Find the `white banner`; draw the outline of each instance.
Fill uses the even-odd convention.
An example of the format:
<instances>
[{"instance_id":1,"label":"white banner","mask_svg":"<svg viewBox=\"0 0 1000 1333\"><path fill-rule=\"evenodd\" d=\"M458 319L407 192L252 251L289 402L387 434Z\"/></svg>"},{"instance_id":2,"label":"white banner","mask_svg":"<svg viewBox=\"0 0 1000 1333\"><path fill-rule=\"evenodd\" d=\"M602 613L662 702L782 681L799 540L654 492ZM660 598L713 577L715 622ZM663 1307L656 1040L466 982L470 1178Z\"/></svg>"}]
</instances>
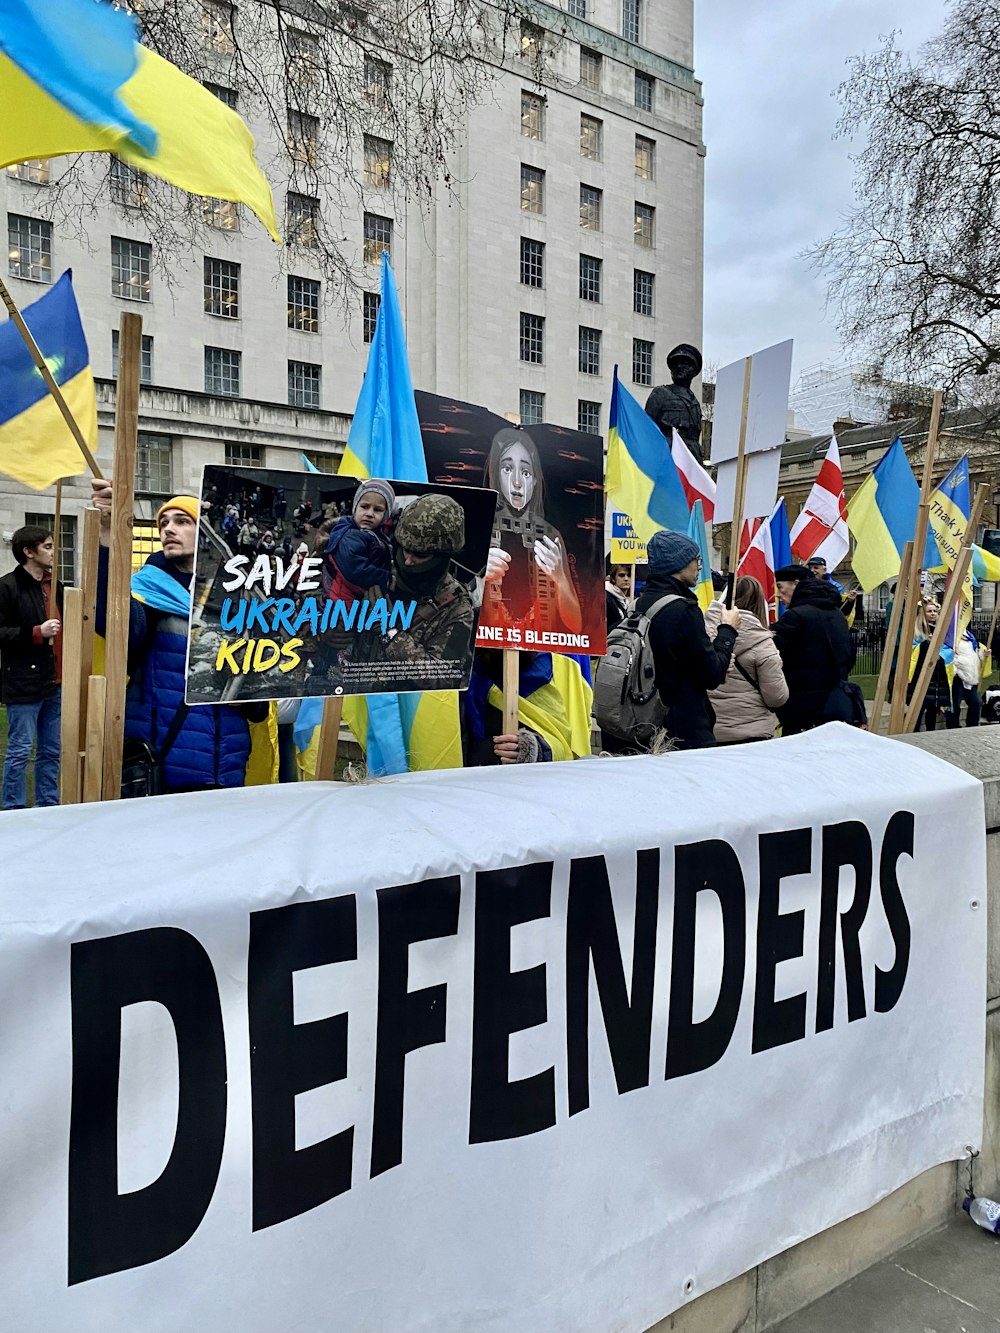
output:
<instances>
[{"instance_id":1,"label":"white banner","mask_svg":"<svg viewBox=\"0 0 1000 1333\"><path fill-rule=\"evenodd\" d=\"M981 784L919 750L836 726L796 738L713 752L420 775L360 787L316 784L2 815L0 958L0 1287L4 1327L22 1333L217 1333L328 1329L341 1333L640 1332L690 1299L871 1204L923 1170L979 1144L985 1023L985 835Z\"/></svg>"}]
</instances>

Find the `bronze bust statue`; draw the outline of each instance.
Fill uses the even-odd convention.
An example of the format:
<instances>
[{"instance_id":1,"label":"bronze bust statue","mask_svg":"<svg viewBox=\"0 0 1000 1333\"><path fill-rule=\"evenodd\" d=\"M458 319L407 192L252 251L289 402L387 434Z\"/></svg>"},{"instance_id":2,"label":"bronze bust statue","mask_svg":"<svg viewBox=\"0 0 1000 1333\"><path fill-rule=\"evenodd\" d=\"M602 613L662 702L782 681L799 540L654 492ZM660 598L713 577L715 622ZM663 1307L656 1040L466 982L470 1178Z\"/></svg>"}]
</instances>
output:
<instances>
[{"instance_id":1,"label":"bronze bust statue","mask_svg":"<svg viewBox=\"0 0 1000 1333\"><path fill-rule=\"evenodd\" d=\"M656 423L669 443L673 429L677 430L690 452L699 462L703 461L701 441L702 410L700 402L691 389L692 380L701 372L703 362L700 351L691 344L680 344L667 355L667 365L673 383L655 387L647 399L645 411Z\"/></svg>"}]
</instances>

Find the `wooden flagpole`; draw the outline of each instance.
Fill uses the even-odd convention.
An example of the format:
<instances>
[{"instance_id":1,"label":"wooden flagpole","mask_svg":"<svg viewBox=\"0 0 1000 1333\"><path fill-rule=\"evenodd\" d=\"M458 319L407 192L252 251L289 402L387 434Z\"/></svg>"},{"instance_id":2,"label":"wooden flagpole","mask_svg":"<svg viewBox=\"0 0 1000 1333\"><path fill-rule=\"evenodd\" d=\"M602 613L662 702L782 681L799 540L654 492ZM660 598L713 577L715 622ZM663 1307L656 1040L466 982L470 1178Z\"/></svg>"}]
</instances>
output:
<instances>
[{"instance_id":1,"label":"wooden flagpole","mask_svg":"<svg viewBox=\"0 0 1000 1333\"><path fill-rule=\"evenodd\" d=\"M503 649L503 692L504 696L503 735L516 735L518 730L519 672L519 649Z\"/></svg>"},{"instance_id":2,"label":"wooden flagpole","mask_svg":"<svg viewBox=\"0 0 1000 1333\"><path fill-rule=\"evenodd\" d=\"M334 780L335 772L343 710L344 696L327 696L324 701L314 776L314 780Z\"/></svg>"},{"instance_id":3,"label":"wooden flagpole","mask_svg":"<svg viewBox=\"0 0 1000 1333\"><path fill-rule=\"evenodd\" d=\"M80 801L80 711L81 645L83 621L82 614L83 595L80 589L71 586L64 591L63 619L61 711L61 804L74 804Z\"/></svg>"},{"instance_id":4,"label":"wooden flagpole","mask_svg":"<svg viewBox=\"0 0 1000 1333\"><path fill-rule=\"evenodd\" d=\"M879 733L886 694L893 665L894 653L898 656L898 640L905 599L905 589L909 575L913 549L913 541L908 541L904 547L897 584L897 594L894 598L888 626L883 655L875 692L872 711L869 722L869 729L874 735Z\"/></svg>"},{"instance_id":5,"label":"wooden flagpole","mask_svg":"<svg viewBox=\"0 0 1000 1333\"><path fill-rule=\"evenodd\" d=\"M109 560L105 675L107 679L102 799L113 800L120 798L127 666L135 467L137 444L142 320L136 313L123 313L121 317L119 368L116 399L115 442Z\"/></svg>"},{"instance_id":6,"label":"wooden flagpole","mask_svg":"<svg viewBox=\"0 0 1000 1333\"><path fill-rule=\"evenodd\" d=\"M909 680L909 656L913 641L921 593L920 575L923 569L929 514L929 503L933 488L933 474L942 405L942 392L938 390L934 393L928 434L909 576L906 590L899 651L897 656L888 731L889 736L899 734L904 728L907 703L906 697Z\"/></svg>"},{"instance_id":7,"label":"wooden flagpole","mask_svg":"<svg viewBox=\"0 0 1000 1333\"><path fill-rule=\"evenodd\" d=\"M987 487L981 484L978 488L965 529L960 556L952 573L941 607L937 624L905 714L903 729L908 734L916 729L935 667L955 609L962 592L963 583L972 558L972 547L981 512L986 499Z\"/></svg>"},{"instance_id":8,"label":"wooden flagpole","mask_svg":"<svg viewBox=\"0 0 1000 1333\"><path fill-rule=\"evenodd\" d=\"M89 678L93 672L96 616L96 601L101 521L101 512L92 507L84 510L83 546L83 560L80 585L82 597L82 628L80 648L80 689L78 750L85 750L87 707Z\"/></svg>"},{"instance_id":9,"label":"wooden flagpole","mask_svg":"<svg viewBox=\"0 0 1000 1333\"><path fill-rule=\"evenodd\" d=\"M84 766L83 799L86 803L101 800L104 765L106 691L107 683L105 676L90 676L88 682L88 699Z\"/></svg>"},{"instance_id":10,"label":"wooden flagpole","mask_svg":"<svg viewBox=\"0 0 1000 1333\"><path fill-rule=\"evenodd\" d=\"M730 577L726 603L730 609L734 604L736 576L739 562L739 553L745 504L747 467L746 444L753 356L748 356L745 360L743 395L737 458L733 510L730 539L729 568Z\"/></svg>"},{"instance_id":11,"label":"wooden flagpole","mask_svg":"<svg viewBox=\"0 0 1000 1333\"><path fill-rule=\"evenodd\" d=\"M53 562L51 572L48 608L47 613L50 619L59 619L58 587L60 564L60 545L62 510L62 478L56 482L55 512L53 526Z\"/></svg>"},{"instance_id":12,"label":"wooden flagpole","mask_svg":"<svg viewBox=\"0 0 1000 1333\"><path fill-rule=\"evenodd\" d=\"M51 372L12 295L0 278L0 297L25 344L49 392L53 397L85 460L95 478L102 479L102 473L73 414Z\"/></svg>"}]
</instances>

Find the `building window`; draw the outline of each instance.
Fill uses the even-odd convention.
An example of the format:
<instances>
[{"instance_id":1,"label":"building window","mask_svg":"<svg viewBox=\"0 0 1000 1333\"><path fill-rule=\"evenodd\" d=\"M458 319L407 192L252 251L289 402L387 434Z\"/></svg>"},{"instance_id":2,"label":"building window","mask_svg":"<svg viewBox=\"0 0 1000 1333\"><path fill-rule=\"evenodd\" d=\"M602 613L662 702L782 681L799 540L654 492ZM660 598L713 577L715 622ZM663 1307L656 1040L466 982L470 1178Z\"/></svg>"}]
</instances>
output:
<instances>
[{"instance_id":1,"label":"building window","mask_svg":"<svg viewBox=\"0 0 1000 1333\"><path fill-rule=\"evenodd\" d=\"M388 102L391 74L391 67L387 62L370 55L366 55L364 69L365 91L368 102L378 106L383 106Z\"/></svg>"},{"instance_id":2,"label":"building window","mask_svg":"<svg viewBox=\"0 0 1000 1333\"><path fill-rule=\"evenodd\" d=\"M229 319L238 319L239 312L240 264L207 257L204 260L204 309L207 314Z\"/></svg>"},{"instance_id":3,"label":"building window","mask_svg":"<svg viewBox=\"0 0 1000 1333\"><path fill-rule=\"evenodd\" d=\"M142 335L141 340L140 369L140 384L151 385L153 381L153 336ZM119 371L119 330L112 330L112 377L117 378Z\"/></svg>"},{"instance_id":4,"label":"building window","mask_svg":"<svg viewBox=\"0 0 1000 1333\"><path fill-rule=\"evenodd\" d=\"M221 396L239 397L241 389L241 352L228 349L205 346L205 392ZM228 451L227 445L227 462L229 462Z\"/></svg>"},{"instance_id":5,"label":"building window","mask_svg":"<svg viewBox=\"0 0 1000 1333\"><path fill-rule=\"evenodd\" d=\"M622 35L626 40L636 44L640 43L641 0L623 0L622 11Z\"/></svg>"},{"instance_id":6,"label":"building window","mask_svg":"<svg viewBox=\"0 0 1000 1333\"><path fill-rule=\"evenodd\" d=\"M319 333L319 323L320 281L289 275L287 281L288 313L288 327L309 333Z\"/></svg>"},{"instance_id":7,"label":"building window","mask_svg":"<svg viewBox=\"0 0 1000 1333\"><path fill-rule=\"evenodd\" d=\"M217 229L232 232L238 231L240 224L239 206L236 202L212 197L202 196L202 214L204 223Z\"/></svg>"},{"instance_id":8,"label":"building window","mask_svg":"<svg viewBox=\"0 0 1000 1333\"><path fill-rule=\"evenodd\" d=\"M319 199L294 192L289 192L286 197L286 239L305 248L316 248L318 244L319 226Z\"/></svg>"},{"instance_id":9,"label":"building window","mask_svg":"<svg viewBox=\"0 0 1000 1333\"><path fill-rule=\"evenodd\" d=\"M231 109L236 110L238 104L237 91L233 88L211 82L205 82L203 85L211 94L226 105Z\"/></svg>"},{"instance_id":10,"label":"building window","mask_svg":"<svg viewBox=\"0 0 1000 1333\"><path fill-rule=\"evenodd\" d=\"M222 0L200 0L201 8L201 31L204 45L215 54L226 56L235 54L234 22L235 18L234 6Z\"/></svg>"},{"instance_id":11,"label":"building window","mask_svg":"<svg viewBox=\"0 0 1000 1333\"><path fill-rule=\"evenodd\" d=\"M601 231L602 193L600 189L586 185L580 185L580 228L596 231Z\"/></svg>"},{"instance_id":12,"label":"building window","mask_svg":"<svg viewBox=\"0 0 1000 1333\"><path fill-rule=\"evenodd\" d=\"M636 244L648 248L653 248L655 239L655 208L637 201L635 205L634 235Z\"/></svg>"},{"instance_id":13,"label":"building window","mask_svg":"<svg viewBox=\"0 0 1000 1333\"><path fill-rule=\"evenodd\" d=\"M60 518L58 549L58 580L66 585L75 585L76 533L76 517L63 514ZM24 516L24 526L36 526L54 534L54 515L28 511Z\"/></svg>"},{"instance_id":14,"label":"building window","mask_svg":"<svg viewBox=\"0 0 1000 1333\"><path fill-rule=\"evenodd\" d=\"M139 431L137 443L135 489L137 493L142 494L171 496L174 492L172 477L172 441L169 436Z\"/></svg>"},{"instance_id":15,"label":"building window","mask_svg":"<svg viewBox=\"0 0 1000 1333\"><path fill-rule=\"evenodd\" d=\"M544 137L545 99L539 95L522 90L521 97L521 136L541 142Z\"/></svg>"},{"instance_id":16,"label":"building window","mask_svg":"<svg viewBox=\"0 0 1000 1333\"><path fill-rule=\"evenodd\" d=\"M316 409L320 408L321 365L289 360L288 365L288 403L294 407Z\"/></svg>"},{"instance_id":17,"label":"building window","mask_svg":"<svg viewBox=\"0 0 1000 1333\"><path fill-rule=\"evenodd\" d=\"M292 160L312 168L317 166L318 156L319 120L315 116L295 110L289 109L287 115L287 144L289 153Z\"/></svg>"},{"instance_id":18,"label":"building window","mask_svg":"<svg viewBox=\"0 0 1000 1333\"><path fill-rule=\"evenodd\" d=\"M634 309L635 313L646 316L654 316L655 277L653 273L640 270L634 270Z\"/></svg>"},{"instance_id":19,"label":"building window","mask_svg":"<svg viewBox=\"0 0 1000 1333\"><path fill-rule=\"evenodd\" d=\"M376 187L389 187L391 183L392 159L393 144L390 140L368 135L364 135L364 180L366 184Z\"/></svg>"},{"instance_id":20,"label":"building window","mask_svg":"<svg viewBox=\"0 0 1000 1333\"><path fill-rule=\"evenodd\" d=\"M601 330L580 326L579 331L579 372L590 375L597 375L601 373L600 367L601 355Z\"/></svg>"},{"instance_id":21,"label":"building window","mask_svg":"<svg viewBox=\"0 0 1000 1333\"><path fill-rule=\"evenodd\" d=\"M544 170L521 164L521 210L541 215L544 211L544 194L545 174Z\"/></svg>"},{"instance_id":22,"label":"building window","mask_svg":"<svg viewBox=\"0 0 1000 1333\"><path fill-rule=\"evenodd\" d=\"M522 312L520 316L520 361L532 364L542 364L544 360L544 317Z\"/></svg>"},{"instance_id":23,"label":"building window","mask_svg":"<svg viewBox=\"0 0 1000 1333\"><path fill-rule=\"evenodd\" d=\"M47 221L14 214L8 214L8 272L10 276L46 284L51 283L52 252L52 224Z\"/></svg>"},{"instance_id":24,"label":"building window","mask_svg":"<svg viewBox=\"0 0 1000 1333\"><path fill-rule=\"evenodd\" d=\"M363 341L368 344L372 343L374 340L381 300L380 293L366 292L363 295Z\"/></svg>"},{"instance_id":25,"label":"building window","mask_svg":"<svg viewBox=\"0 0 1000 1333\"><path fill-rule=\"evenodd\" d=\"M329 475L336 475L339 464L339 458L331 453L315 451L304 451L304 456L317 472Z\"/></svg>"},{"instance_id":26,"label":"building window","mask_svg":"<svg viewBox=\"0 0 1000 1333\"><path fill-rule=\"evenodd\" d=\"M580 52L580 82L583 87L593 91L600 91L602 71L602 58L600 54L581 45Z\"/></svg>"},{"instance_id":27,"label":"building window","mask_svg":"<svg viewBox=\"0 0 1000 1333\"><path fill-rule=\"evenodd\" d=\"M586 0L567 0L567 12L571 15L583 19L587 19L587 5Z\"/></svg>"},{"instance_id":28,"label":"building window","mask_svg":"<svg viewBox=\"0 0 1000 1333\"><path fill-rule=\"evenodd\" d=\"M376 263L380 261L381 255L385 252L391 260L392 231L393 225L391 218L365 212L364 217L364 260L368 263Z\"/></svg>"},{"instance_id":29,"label":"building window","mask_svg":"<svg viewBox=\"0 0 1000 1333\"><path fill-rule=\"evenodd\" d=\"M150 296L151 246L147 243L111 236L112 294L123 299L148 303Z\"/></svg>"},{"instance_id":30,"label":"building window","mask_svg":"<svg viewBox=\"0 0 1000 1333\"><path fill-rule=\"evenodd\" d=\"M655 142L647 137L635 135L635 173L638 178L652 181L655 177Z\"/></svg>"},{"instance_id":31,"label":"building window","mask_svg":"<svg viewBox=\"0 0 1000 1333\"><path fill-rule=\"evenodd\" d=\"M35 159L24 162L10 165L6 167L7 174L22 182L38 185L47 185L50 181L50 167L48 159Z\"/></svg>"},{"instance_id":32,"label":"building window","mask_svg":"<svg viewBox=\"0 0 1000 1333\"><path fill-rule=\"evenodd\" d=\"M306 94L318 83L322 65L319 40L311 33L297 29L287 29L287 78L292 89L301 94Z\"/></svg>"},{"instance_id":33,"label":"building window","mask_svg":"<svg viewBox=\"0 0 1000 1333\"><path fill-rule=\"evenodd\" d=\"M148 202L148 179L145 173L132 167L113 155L110 162L110 193L112 202L120 207L137 209L145 207Z\"/></svg>"},{"instance_id":34,"label":"building window","mask_svg":"<svg viewBox=\"0 0 1000 1333\"><path fill-rule=\"evenodd\" d=\"M529 287L540 288L544 287L544 256L545 248L544 243L524 237L520 241L520 283Z\"/></svg>"},{"instance_id":35,"label":"building window","mask_svg":"<svg viewBox=\"0 0 1000 1333\"><path fill-rule=\"evenodd\" d=\"M653 379L654 343L643 339L633 339L633 368L632 379L636 385L652 386Z\"/></svg>"},{"instance_id":36,"label":"building window","mask_svg":"<svg viewBox=\"0 0 1000 1333\"><path fill-rule=\"evenodd\" d=\"M521 46L521 54L523 59L531 61L539 59L544 36L543 30L536 25L527 20L522 19L520 24Z\"/></svg>"},{"instance_id":37,"label":"building window","mask_svg":"<svg viewBox=\"0 0 1000 1333\"><path fill-rule=\"evenodd\" d=\"M581 300L600 303L601 298L602 259L582 253L579 257L579 296Z\"/></svg>"},{"instance_id":38,"label":"building window","mask_svg":"<svg viewBox=\"0 0 1000 1333\"><path fill-rule=\"evenodd\" d=\"M522 426L528 426L541 424L544 418L545 393L521 389L519 406L520 422Z\"/></svg>"},{"instance_id":39,"label":"building window","mask_svg":"<svg viewBox=\"0 0 1000 1333\"><path fill-rule=\"evenodd\" d=\"M635 76L635 106L642 111L652 113L654 109L654 97L655 81L652 76L636 71Z\"/></svg>"},{"instance_id":40,"label":"building window","mask_svg":"<svg viewBox=\"0 0 1000 1333\"><path fill-rule=\"evenodd\" d=\"M600 401L584 400L578 400L578 418L577 429L582 432L593 434L600 434L600 421L601 405Z\"/></svg>"},{"instance_id":41,"label":"building window","mask_svg":"<svg viewBox=\"0 0 1000 1333\"><path fill-rule=\"evenodd\" d=\"M225 447L225 462L226 466L245 467L264 467L263 446L244 443L236 443L226 442Z\"/></svg>"},{"instance_id":42,"label":"building window","mask_svg":"<svg viewBox=\"0 0 1000 1333\"><path fill-rule=\"evenodd\" d=\"M580 120L580 152L583 157L592 160L600 161L602 156L602 140L603 122L598 118L582 113Z\"/></svg>"}]
</instances>

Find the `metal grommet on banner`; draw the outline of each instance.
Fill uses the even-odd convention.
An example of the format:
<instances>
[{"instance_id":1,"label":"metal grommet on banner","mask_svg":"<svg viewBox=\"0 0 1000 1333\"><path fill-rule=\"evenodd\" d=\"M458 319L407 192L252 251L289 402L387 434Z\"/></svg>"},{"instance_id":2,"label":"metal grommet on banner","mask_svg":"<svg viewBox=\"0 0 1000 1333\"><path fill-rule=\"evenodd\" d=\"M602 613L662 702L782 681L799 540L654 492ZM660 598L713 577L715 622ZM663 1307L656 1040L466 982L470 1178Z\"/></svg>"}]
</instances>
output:
<instances>
[{"instance_id":1,"label":"metal grommet on banner","mask_svg":"<svg viewBox=\"0 0 1000 1333\"><path fill-rule=\"evenodd\" d=\"M971 910L975 911L979 909L980 905L980 900L975 898L971 900L970 905Z\"/></svg>"},{"instance_id":2,"label":"metal grommet on banner","mask_svg":"<svg viewBox=\"0 0 1000 1333\"><path fill-rule=\"evenodd\" d=\"M695 1289L695 1279L692 1277L688 1277L683 1284L683 1291L685 1295L691 1295Z\"/></svg>"}]
</instances>

